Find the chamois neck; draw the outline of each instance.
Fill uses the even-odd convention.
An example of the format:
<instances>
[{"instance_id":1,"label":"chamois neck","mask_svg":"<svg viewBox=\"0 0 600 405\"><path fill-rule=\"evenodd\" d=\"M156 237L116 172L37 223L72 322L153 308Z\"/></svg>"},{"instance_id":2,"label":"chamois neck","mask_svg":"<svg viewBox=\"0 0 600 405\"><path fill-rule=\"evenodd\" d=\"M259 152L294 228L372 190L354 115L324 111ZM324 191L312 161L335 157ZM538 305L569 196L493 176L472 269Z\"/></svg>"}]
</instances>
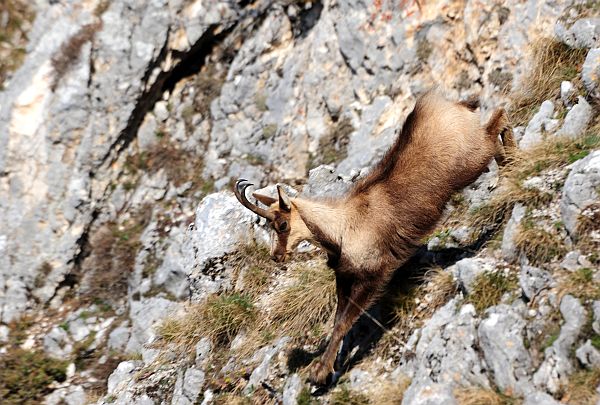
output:
<instances>
[{"instance_id":1,"label":"chamois neck","mask_svg":"<svg viewBox=\"0 0 600 405\"><path fill-rule=\"evenodd\" d=\"M313 236L313 241L318 243L328 250L335 246L339 247L346 222L345 211L341 203L337 201L315 201L299 198L295 198L291 200L292 205L296 208L301 218Z\"/></svg>"}]
</instances>

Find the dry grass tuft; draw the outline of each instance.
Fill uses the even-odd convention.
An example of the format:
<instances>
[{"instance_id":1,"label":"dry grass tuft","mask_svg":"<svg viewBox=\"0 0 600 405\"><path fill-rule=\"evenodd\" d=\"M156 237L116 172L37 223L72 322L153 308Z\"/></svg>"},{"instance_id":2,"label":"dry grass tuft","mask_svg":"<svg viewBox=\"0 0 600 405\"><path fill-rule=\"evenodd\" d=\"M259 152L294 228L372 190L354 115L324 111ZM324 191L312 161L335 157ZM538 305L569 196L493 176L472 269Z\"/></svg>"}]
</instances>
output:
<instances>
[{"instance_id":1,"label":"dry grass tuft","mask_svg":"<svg viewBox=\"0 0 600 405\"><path fill-rule=\"evenodd\" d=\"M600 298L600 283L594 280L594 270L589 268L581 268L574 272L566 274L566 276L559 282L559 289L560 295L570 294L578 298L585 300L592 300Z\"/></svg>"},{"instance_id":2,"label":"dry grass tuft","mask_svg":"<svg viewBox=\"0 0 600 405\"><path fill-rule=\"evenodd\" d=\"M562 239L559 235L542 228L541 225L537 224L531 219L525 219L521 224L515 237L515 245L520 252L523 252L533 265L537 265L548 262L557 258L559 259L567 252Z\"/></svg>"},{"instance_id":3,"label":"dry grass tuft","mask_svg":"<svg viewBox=\"0 0 600 405\"><path fill-rule=\"evenodd\" d=\"M471 288L471 292L467 297L467 302L473 304L478 313L479 313L492 306L499 304L503 294L516 288L517 286L516 276L512 274L507 275L500 271L493 272L485 272L478 275L475 279Z\"/></svg>"},{"instance_id":4,"label":"dry grass tuft","mask_svg":"<svg viewBox=\"0 0 600 405\"><path fill-rule=\"evenodd\" d=\"M350 390L347 386L343 385L340 387L335 389L332 393L329 403L329 405L367 405L371 403L369 399L366 395Z\"/></svg>"},{"instance_id":5,"label":"dry grass tuft","mask_svg":"<svg viewBox=\"0 0 600 405\"><path fill-rule=\"evenodd\" d=\"M563 168L584 157L592 151L600 147L600 122L582 136L574 139L549 139L528 150L518 150L511 158L511 162L501 170L500 177L501 181L500 185L492 194L488 203L466 213L460 221L467 224L470 228L476 229L479 234L495 229L509 217L513 206L517 203L521 203L531 208L538 208L550 202L554 194L523 186L523 181L532 176L538 175L547 170Z\"/></svg>"},{"instance_id":6,"label":"dry grass tuft","mask_svg":"<svg viewBox=\"0 0 600 405\"><path fill-rule=\"evenodd\" d=\"M583 405L589 405L596 404L599 398L596 388L600 385L600 369L594 369L592 370L581 370L576 372L570 376L568 385L565 387L563 396L560 402L565 403Z\"/></svg>"},{"instance_id":7,"label":"dry grass tuft","mask_svg":"<svg viewBox=\"0 0 600 405\"><path fill-rule=\"evenodd\" d=\"M410 379L404 376L398 380L393 382L391 381L385 381L379 389L375 392L370 392L370 398L371 402L378 405L399 405L401 404L405 393L411 383Z\"/></svg>"},{"instance_id":8,"label":"dry grass tuft","mask_svg":"<svg viewBox=\"0 0 600 405\"><path fill-rule=\"evenodd\" d=\"M125 161L124 166L126 173L136 178L139 176L139 172L146 172L153 175L162 169L165 173L168 180L177 187L179 187L186 183L191 183L191 187L184 192L189 195L197 191L201 191L204 196L214 190L214 184L210 181L204 180L200 174L204 166L204 161L202 156L198 156L192 152L184 149L167 134L158 130L159 141L151 146L148 150L133 154L127 157ZM125 189L134 187L133 183L124 183Z\"/></svg>"},{"instance_id":9,"label":"dry grass tuft","mask_svg":"<svg viewBox=\"0 0 600 405\"><path fill-rule=\"evenodd\" d=\"M452 274L439 268L429 270L415 286L408 291L400 292L393 300L395 326L403 331L407 331L419 326L420 322L424 319L429 317L439 308L447 303L458 291L458 286ZM423 302L423 306L418 304Z\"/></svg>"},{"instance_id":10,"label":"dry grass tuft","mask_svg":"<svg viewBox=\"0 0 600 405\"><path fill-rule=\"evenodd\" d=\"M271 281L271 275L278 270L278 266L270 257L269 249L265 246L252 243L246 245L231 258L229 262L235 269L234 279L236 280L236 288L248 295L255 298L265 292Z\"/></svg>"},{"instance_id":11,"label":"dry grass tuft","mask_svg":"<svg viewBox=\"0 0 600 405\"><path fill-rule=\"evenodd\" d=\"M200 338L206 336L216 345L223 346L228 345L242 328L251 326L257 315L254 305L248 296L233 293L209 297L205 302L190 306L186 315L180 318L168 319L159 326L157 332L165 342L173 344L175 348L182 352L189 353Z\"/></svg>"},{"instance_id":12,"label":"dry grass tuft","mask_svg":"<svg viewBox=\"0 0 600 405\"><path fill-rule=\"evenodd\" d=\"M145 207L122 223L110 222L103 225L93 232L90 238L90 254L82 263L81 270L78 276L83 277L82 300L91 303L100 301L111 302L126 295L129 275L133 272L136 254L141 246L139 238L151 219L152 210Z\"/></svg>"},{"instance_id":13,"label":"dry grass tuft","mask_svg":"<svg viewBox=\"0 0 600 405\"><path fill-rule=\"evenodd\" d=\"M4 82L12 71L16 70L20 66L24 59L25 55L25 48L27 41L27 33L31 26L34 17L34 13L29 2L21 0L0 1L0 16L2 16L0 23L0 90L2 90Z\"/></svg>"},{"instance_id":14,"label":"dry grass tuft","mask_svg":"<svg viewBox=\"0 0 600 405\"><path fill-rule=\"evenodd\" d=\"M600 264L600 203L593 203L585 208L581 213L578 219L578 224L575 233L576 242L577 246L582 253L589 254L589 260L595 264ZM598 190L598 194L600 194L600 190Z\"/></svg>"},{"instance_id":15,"label":"dry grass tuft","mask_svg":"<svg viewBox=\"0 0 600 405\"><path fill-rule=\"evenodd\" d=\"M291 285L283 287L274 293L268 313L261 321L259 329L269 328L270 325L277 325L276 329L280 334L295 337L301 336L316 326L328 321L332 316L336 301L335 274L321 262L317 263L313 262L301 267L296 267L291 270L294 281Z\"/></svg>"},{"instance_id":16,"label":"dry grass tuft","mask_svg":"<svg viewBox=\"0 0 600 405\"><path fill-rule=\"evenodd\" d=\"M557 40L549 38L541 38L533 44L531 57L532 65L531 69L523 78L519 90L512 94L511 119L513 125L525 125L533 115L537 107L545 100L557 96L562 80L574 80L578 75L586 55L586 49L574 49Z\"/></svg>"},{"instance_id":17,"label":"dry grass tuft","mask_svg":"<svg viewBox=\"0 0 600 405\"><path fill-rule=\"evenodd\" d=\"M462 405L515 405L521 402L517 399L507 395L499 393L490 389L478 387L470 387L464 388L458 388L454 390L454 395L458 403Z\"/></svg>"}]
</instances>

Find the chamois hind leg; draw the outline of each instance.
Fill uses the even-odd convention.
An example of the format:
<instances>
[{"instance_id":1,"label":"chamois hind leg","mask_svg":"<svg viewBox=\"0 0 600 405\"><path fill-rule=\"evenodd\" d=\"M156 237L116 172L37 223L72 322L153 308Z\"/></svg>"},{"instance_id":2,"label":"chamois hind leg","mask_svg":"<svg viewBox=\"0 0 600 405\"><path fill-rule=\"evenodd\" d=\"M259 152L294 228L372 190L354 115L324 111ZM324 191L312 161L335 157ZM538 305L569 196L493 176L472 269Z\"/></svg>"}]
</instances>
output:
<instances>
[{"instance_id":1,"label":"chamois hind leg","mask_svg":"<svg viewBox=\"0 0 600 405\"><path fill-rule=\"evenodd\" d=\"M499 166L505 166L508 155L517 147L514 137L513 132L511 127L505 110L501 108L495 111L486 125L486 131L493 141L496 147L494 158ZM499 134L501 138L501 142L498 136Z\"/></svg>"},{"instance_id":2,"label":"chamois hind leg","mask_svg":"<svg viewBox=\"0 0 600 405\"><path fill-rule=\"evenodd\" d=\"M362 283L354 281L347 290L350 294L347 298L341 302L342 308L339 301L333 332L325 352L320 359L311 365L309 378L314 384L323 385L326 383L328 377L333 371L334 364L341 341L359 317L363 310L367 310L381 287L375 283Z\"/></svg>"}]
</instances>

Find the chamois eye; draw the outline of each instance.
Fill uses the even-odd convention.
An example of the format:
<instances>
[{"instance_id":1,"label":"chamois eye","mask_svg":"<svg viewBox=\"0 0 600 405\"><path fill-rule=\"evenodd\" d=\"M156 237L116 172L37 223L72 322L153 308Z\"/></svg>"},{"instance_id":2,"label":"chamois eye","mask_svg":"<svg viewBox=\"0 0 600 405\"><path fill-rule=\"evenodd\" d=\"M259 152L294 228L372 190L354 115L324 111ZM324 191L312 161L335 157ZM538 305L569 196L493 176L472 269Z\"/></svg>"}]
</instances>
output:
<instances>
[{"instance_id":1,"label":"chamois eye","mask_svg":"<svg viewBox=\"0 0 600 405\"><path fill-rule=\"evenodd\" d=\"M280 224L279 229L280 232L285 232L287 230L288 226L288 225L287 221L284 221Z\"/></svg>"}]
</instances>

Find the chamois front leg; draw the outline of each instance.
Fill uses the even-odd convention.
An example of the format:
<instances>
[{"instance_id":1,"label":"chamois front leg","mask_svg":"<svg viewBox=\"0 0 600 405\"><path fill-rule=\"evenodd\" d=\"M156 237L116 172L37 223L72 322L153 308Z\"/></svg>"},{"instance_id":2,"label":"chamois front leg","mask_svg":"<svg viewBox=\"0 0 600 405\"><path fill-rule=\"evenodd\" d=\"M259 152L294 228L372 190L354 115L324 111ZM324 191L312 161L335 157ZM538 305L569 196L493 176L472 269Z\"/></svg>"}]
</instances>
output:
<instances>
[{"instance_id":1,"label":"chamois front leg","mask_svg":"<svg viewBox=\"0 0 600 405\"><path fill-rule=\"evenodd\" d=\"M381 287L378 283L363 283L359 281L355 281L343 286L346 287L341 290L341 295L345 295L344 292L349 290L349 294L341 299L343 300L338 299L338 304L333 332L325 352L320 359L311 365L309 378L314 384L321 385L325 384L329 375L333 372L333 367L341 341L356 321L364 308L366 310ZM338 282L338 297L340 296L340 286Z\"/></svg>"}]
</instances>

